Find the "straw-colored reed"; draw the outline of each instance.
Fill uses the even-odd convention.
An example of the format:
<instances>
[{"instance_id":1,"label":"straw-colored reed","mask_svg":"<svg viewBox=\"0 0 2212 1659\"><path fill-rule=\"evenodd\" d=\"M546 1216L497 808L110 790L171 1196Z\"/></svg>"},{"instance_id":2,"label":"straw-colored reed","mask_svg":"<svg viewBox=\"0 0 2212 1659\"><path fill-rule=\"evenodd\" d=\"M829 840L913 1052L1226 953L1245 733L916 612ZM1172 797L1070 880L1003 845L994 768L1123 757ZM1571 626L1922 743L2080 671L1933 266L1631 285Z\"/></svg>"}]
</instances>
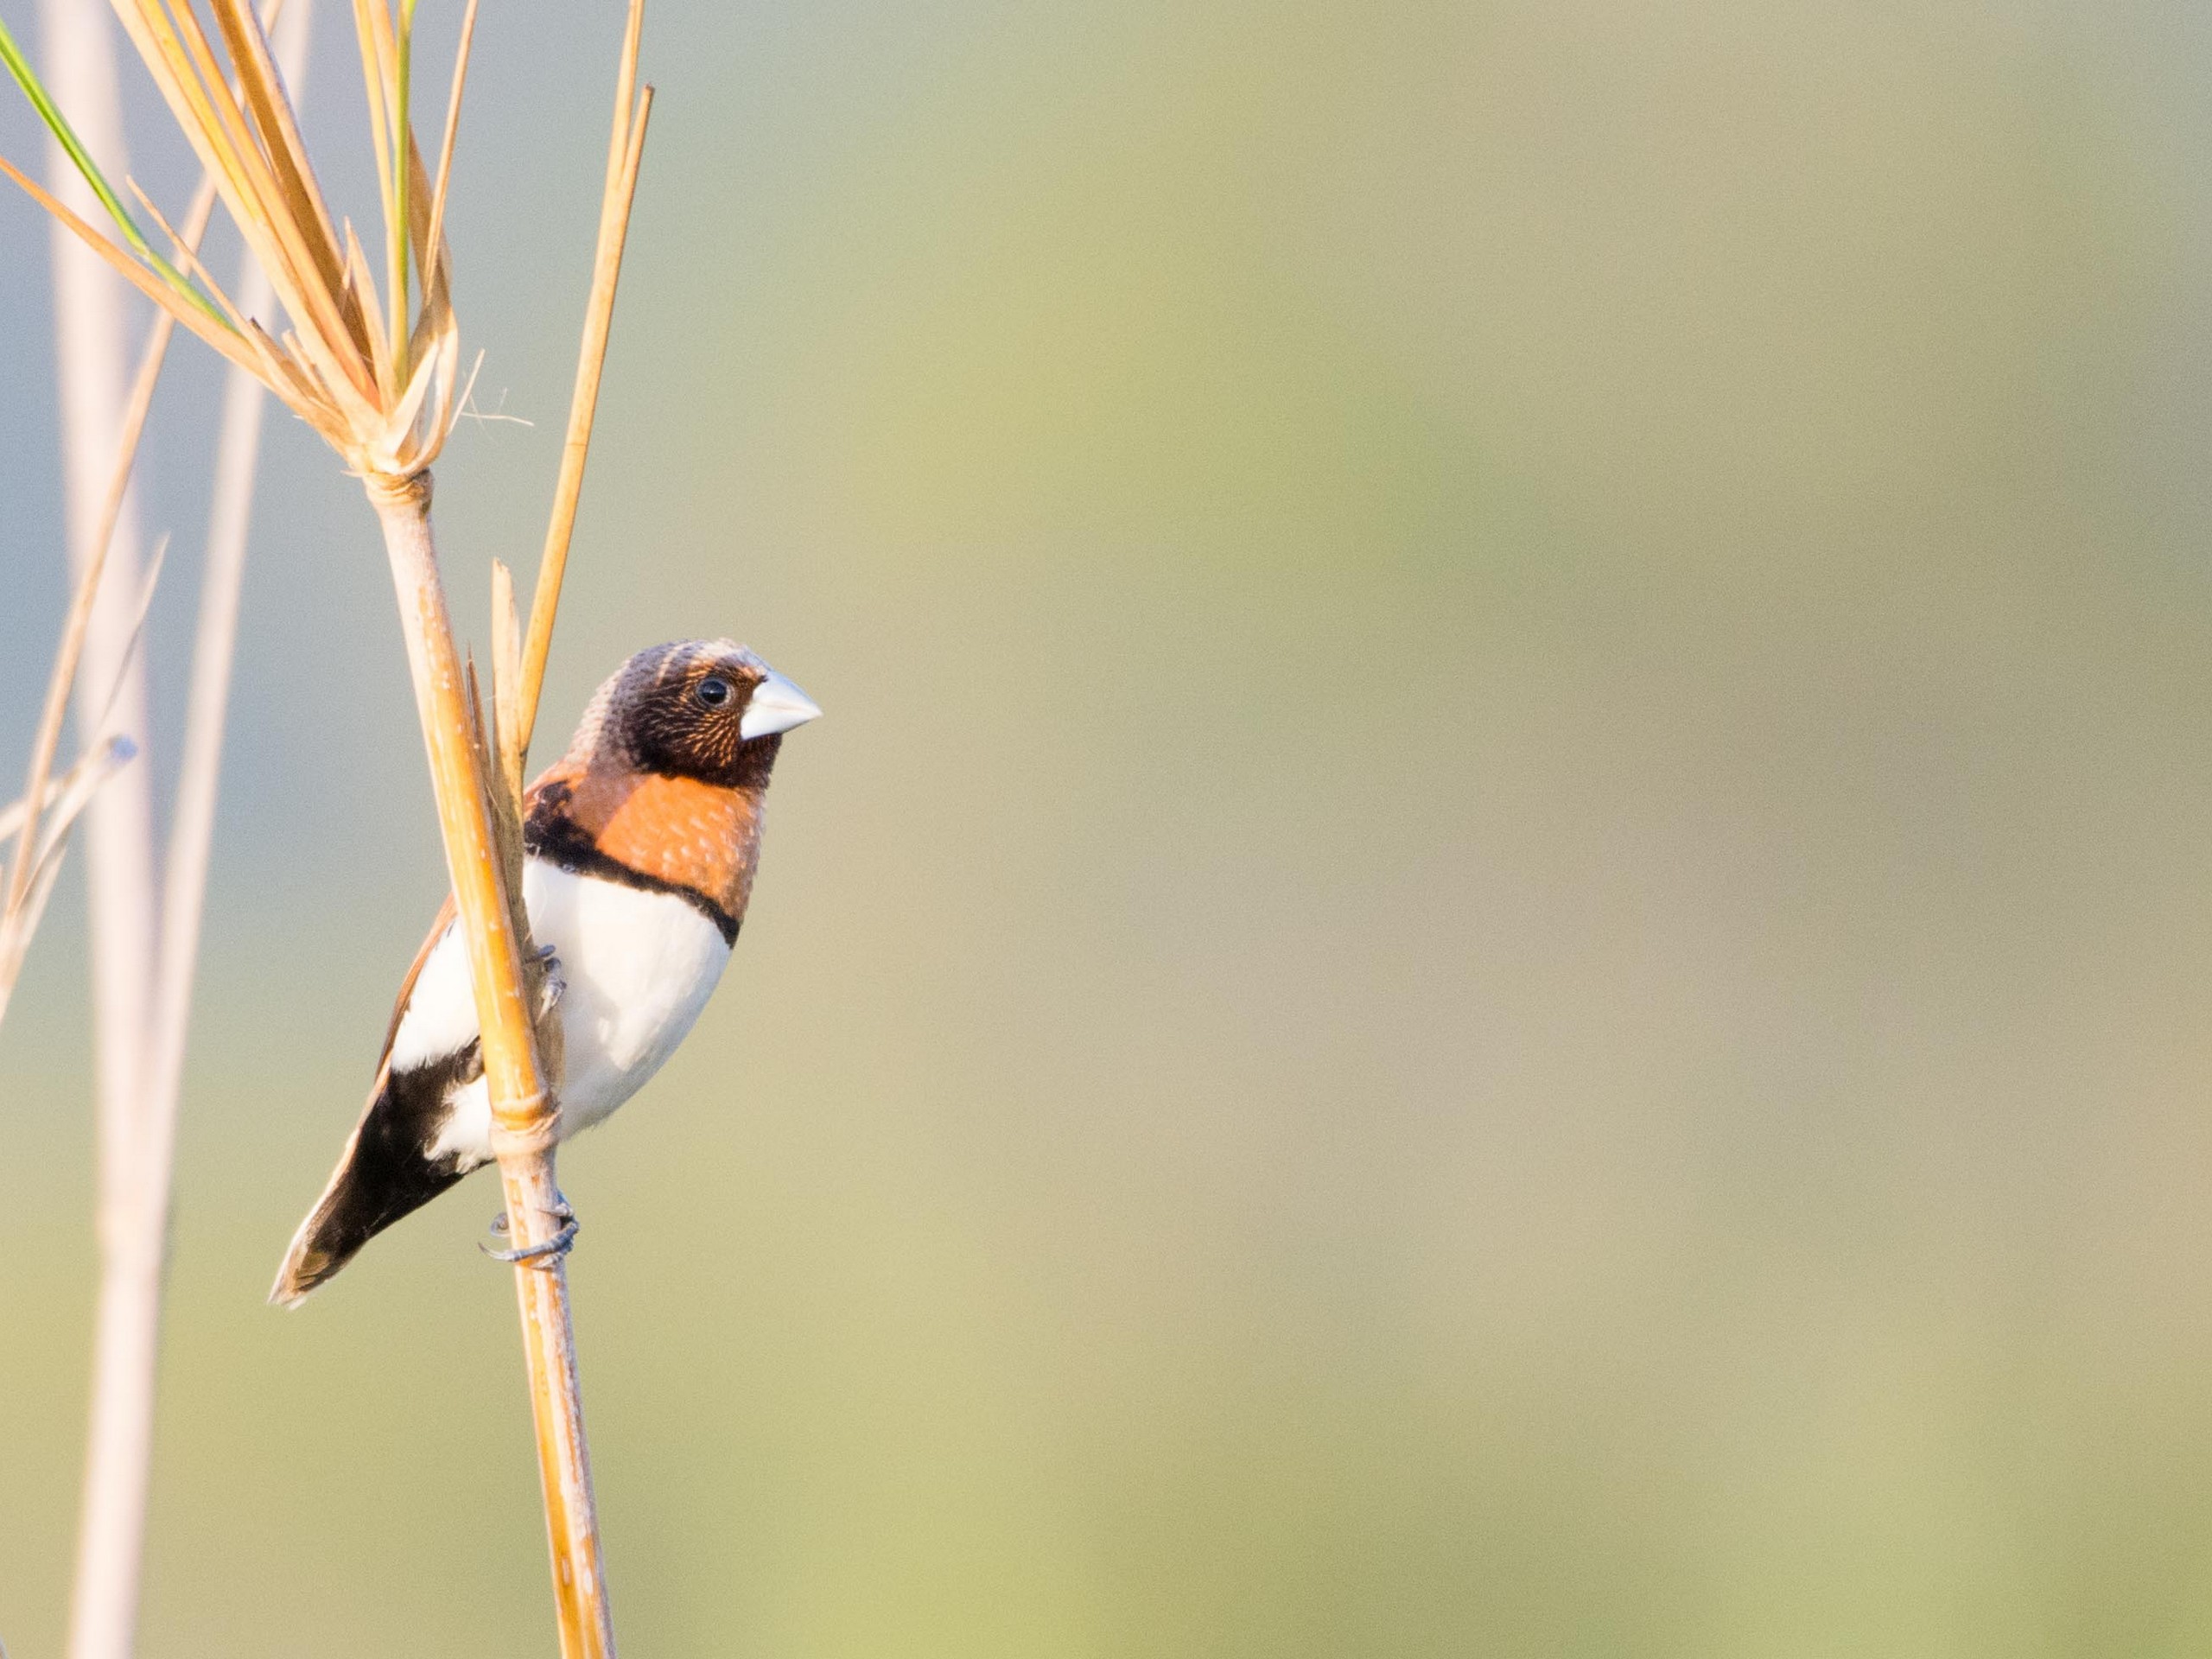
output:
<instances>
[{"instance_id":1,"label":"straw-colored reed","mask_svg":"<svg viewBox=\"0 0 2212 1659\"><path fill-rule=\"evenodd\" d=\"M126 32L283 309L281 331L243 313L176 235L169 255L160 254L3 31L0 55L95 193L118 234L111 238L3 160L8 175L172 318L253 377L321 435L363 484L379 520L391 569L454 893L471 965L510 1232L523 1247L552 1243L561 1224L554 1170L556 1063L532 1022L542 967L531 947L518 880L521 782L561 587L652 96L635 84L643 0L632 0L625 31L584 345L550 526L525 635L504 585L493 656L494 711L486 719L454 639L435 546L430 467L449 432L462 390L445 222L475 3L467 6L434 173L425 166L410 121L414 0L353 0L383 215L380 276L351 224L334 217L321 194L263 23L246 0L208 0L216 38L177 0L113 0ZM563 1656L613 1652L562 1257L552 1254L516 1266ZM168 224L133 186L140 208L165 235Z\"/></svg>"}]
</instances>

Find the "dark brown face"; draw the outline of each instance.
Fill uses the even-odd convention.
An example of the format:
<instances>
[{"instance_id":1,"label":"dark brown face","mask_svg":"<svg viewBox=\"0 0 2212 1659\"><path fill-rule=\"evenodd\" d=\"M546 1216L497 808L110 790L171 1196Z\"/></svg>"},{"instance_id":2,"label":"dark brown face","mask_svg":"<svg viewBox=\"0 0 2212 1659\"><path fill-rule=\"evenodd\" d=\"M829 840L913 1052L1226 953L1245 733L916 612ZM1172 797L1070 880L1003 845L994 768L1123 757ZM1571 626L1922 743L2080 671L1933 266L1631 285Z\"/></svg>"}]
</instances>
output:
<instances>
[{"instance_id":1,"label":"dark brown face","mask_svg":"<svg viewBox=\"0 0 2212 1659\"><path fill-rule=\"evenodd\" d=\"M753 692L767 678L766 665L729 654L673 654L641 683L627 688L621 722L627 747L643 770L731 785L747 781L742 775L758 769L764 776L778 741L772 737L747 740L743 719ZM761 748L767 753L747 754L747 750Z\"/></svg>"},{"instance_id":2,"label":"dark brown face","mask_svg":"<svg viewBox=\"0 0 2212 1659\"><path fill-rule=\"evenodd\" d=\"M617 690L614 712L623 748L642 770L738 788L765 783L785 732L819 714L805 696L749 652L726 640L673 645L639 653L626 669Z\"/></svg>"}]
</instances>

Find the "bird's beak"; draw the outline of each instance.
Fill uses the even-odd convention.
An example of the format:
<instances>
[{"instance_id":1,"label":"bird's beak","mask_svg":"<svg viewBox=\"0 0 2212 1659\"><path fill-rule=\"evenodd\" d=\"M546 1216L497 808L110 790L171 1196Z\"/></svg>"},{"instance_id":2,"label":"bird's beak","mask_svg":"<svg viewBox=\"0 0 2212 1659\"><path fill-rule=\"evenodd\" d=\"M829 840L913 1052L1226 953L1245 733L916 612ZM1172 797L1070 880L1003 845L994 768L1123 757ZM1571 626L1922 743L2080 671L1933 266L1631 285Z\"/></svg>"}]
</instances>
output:
<instances>
[{"instance_id":1,"label":"bird's beak","mask_svg":"<svg viewBox=\"0 0 2212 1659\"><path fill-rule=\"evenodd\" d=\"M754 688L740 726L741 739L748 741L786 732L820 716L822 711L795 683L771 669L763 682Z\"/></svg>"}]
</instances>

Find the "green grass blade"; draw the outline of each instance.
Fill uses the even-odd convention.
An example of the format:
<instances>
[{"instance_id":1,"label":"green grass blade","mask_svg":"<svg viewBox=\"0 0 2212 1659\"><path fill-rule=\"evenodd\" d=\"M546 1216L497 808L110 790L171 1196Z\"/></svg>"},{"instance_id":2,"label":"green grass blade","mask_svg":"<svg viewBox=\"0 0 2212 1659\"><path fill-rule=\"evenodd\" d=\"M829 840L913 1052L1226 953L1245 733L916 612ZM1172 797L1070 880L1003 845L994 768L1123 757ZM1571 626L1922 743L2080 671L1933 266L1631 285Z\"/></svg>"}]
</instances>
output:
<instances>
[{"instance_id":1,"label":"green grass blade","mask_svg":"<svg viewBox=\"0 0 2212 1659\"><path fill-rule=\"evenodd\" d=\"M171 288L228 330L232 324L197 287L150 245L40 79L5 24L0 19L0 58L48 129L111 216L130 248Z\"/></svg>"}]
</instances>

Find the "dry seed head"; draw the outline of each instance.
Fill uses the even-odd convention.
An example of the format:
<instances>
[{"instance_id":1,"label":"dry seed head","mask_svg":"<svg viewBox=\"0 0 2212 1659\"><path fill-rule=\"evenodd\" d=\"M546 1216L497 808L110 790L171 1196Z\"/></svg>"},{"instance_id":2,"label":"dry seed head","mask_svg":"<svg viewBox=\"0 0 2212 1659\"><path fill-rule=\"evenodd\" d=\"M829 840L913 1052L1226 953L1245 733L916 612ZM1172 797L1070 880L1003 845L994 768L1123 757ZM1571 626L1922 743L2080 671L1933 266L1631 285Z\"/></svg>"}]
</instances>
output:
<instances>
[{"instance_id":1,"label":"dry seed head","mask_svg":"<svg viewBox=\"0 0 2212 1659\"><path fill-rule=\"evenodd\" d=\"M321 193L261 18L246 0L207 0L220 44L209 38L192 5L174 0L111 0L127 35L281 302L289 324L278 338L238 312L207 273L180 249L181 269L154 253L2 29L0 54L124 232L124 245L95 230L3 160L0 168L176 320L257 378L326 439L351 470L371 480L408 479L429 467L452 427L459 377L459 340L449 296L449 257L442 221L452 154L450 140L441 149L439 178L429 178L413 137L408 106L413 0L354 0L356 29L367 85L385 217L383 294L351 226L334 220ZM457 65L446 131L454 127L462 77Z\"/></svg>"}]
</instances>

